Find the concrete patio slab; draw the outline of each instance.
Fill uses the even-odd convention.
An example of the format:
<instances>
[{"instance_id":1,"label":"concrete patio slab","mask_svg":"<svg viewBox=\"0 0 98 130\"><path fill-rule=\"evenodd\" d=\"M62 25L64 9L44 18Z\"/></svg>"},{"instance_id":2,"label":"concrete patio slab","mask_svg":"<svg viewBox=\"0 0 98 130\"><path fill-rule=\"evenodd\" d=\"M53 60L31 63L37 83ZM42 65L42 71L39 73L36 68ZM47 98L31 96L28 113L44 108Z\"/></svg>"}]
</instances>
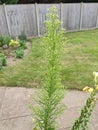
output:
<instances>
[{"instance_id":1,"label":"concrete patio slab","mask_svg":"<svg viewBox=\"0 0 98 130\"><path fill-rule=\"evenodd\" d=\"M33 101L32 100L30 95L32 95L34 98L36 95L36 91L39 91L39 89L35 90L37 89L19 88L14 87L12 88L0 88L0 101L1 105L0 116L0 130L32 130L33 123L32 122L31 116L31 112L28 107L28 105L29 103L33 105L33 106L37 104ZM74 90L70 90L66 92L65 97L63 100L67 107L62 115L58 120L58 123L60 127L58 127L58 130L70 130L71 127L76 118L80 115L80 111L83 106L84 105L86 100L88 96L88 94L80 91ZM92 118L89 125L89 130L98 130L98 104L97 104L92 115Z\"/></svg>"},{"instance_id":2,"label":"concrete patio slab","mask_svg":"<svg viewBox=\"0 0 98 130\"><path fill-rule=\"evenodd\" d=\"M1 121L0 122L0 130L32 130L32 124L33 126L31 118L29 116L25 116L25 117L14 118Z\"/></svg>"},{"instance_id":3,"label":"concrete patio slab","mask_svg":"<svg viewBox=\"0 0 98 130\"><path fill-rule=\"evenodd\" d=\"M1 108L0 119L1 120L10 118L15 117L27 115L30 115L30 111L27 106L28 103L27 100L28 102L27 97L27 93L25 88L6 88L6 90L3 103Z\"/></svg>"},{"instance_id":4,"label":"concrete patio slab","mask_svg":"<svg viewBox=\"0 0 98 130\"><path fill-rule=\"evenodd\" d=\"M7 88L1 87L0 88L0 111L2 106L2 105L5 93L6 89Z\"/></svg>"}]
</instances>

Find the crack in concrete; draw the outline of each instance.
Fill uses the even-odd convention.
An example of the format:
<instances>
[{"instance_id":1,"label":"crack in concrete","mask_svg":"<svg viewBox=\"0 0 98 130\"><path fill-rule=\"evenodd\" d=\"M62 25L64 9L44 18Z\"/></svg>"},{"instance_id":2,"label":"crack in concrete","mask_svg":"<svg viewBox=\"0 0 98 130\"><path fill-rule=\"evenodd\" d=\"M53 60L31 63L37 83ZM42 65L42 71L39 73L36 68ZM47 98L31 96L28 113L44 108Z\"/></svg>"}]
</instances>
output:
<instances>
[{"instance_id":1,"label":"crack in concrete","mask_svg":"<svg viewBox=\"0 0 98 130\"><path fill-rule=\"evenodd\" d=\"M18 116L8 118L4 119L1 119L0 121L9 120L19 118L31 116L31 113L30 115Z\"/></svg>"}]
</instances>

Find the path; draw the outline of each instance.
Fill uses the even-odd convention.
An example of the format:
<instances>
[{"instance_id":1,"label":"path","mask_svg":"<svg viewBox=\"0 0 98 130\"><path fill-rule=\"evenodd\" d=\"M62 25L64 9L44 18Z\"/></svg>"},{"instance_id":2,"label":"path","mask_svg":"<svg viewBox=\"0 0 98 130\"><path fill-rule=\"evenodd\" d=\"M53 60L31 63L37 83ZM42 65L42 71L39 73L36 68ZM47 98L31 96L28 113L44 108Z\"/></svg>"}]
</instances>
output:
<instances>
[{"instance_id":1,"label":"path","mask_svg":"<svg viewBox=\"0 0 98 130\"><path fill-rule=\"evenodd\" d=\"M31 101L30 94L34 95L35 93L35 89L17 88L18 87L8 88L0 87L0 130L32 130L32 125L31 112L28 108L28 104L31 103L35 104L35 103ZM62 126L58 129L61 130L70 130L70 127L75 118L79 116L79 114L80 110L83 105L86 98L87 98L87 94L80 91L72 90L71 90L67 92L66 93L64 100L63 100L66 105L67 105L67 109L65 110L63 115L59 118L59 126ZM89 130L98 130L98 106L97 104L93 114L91 124L90 122Z\"/></svg>"}]
</instances>

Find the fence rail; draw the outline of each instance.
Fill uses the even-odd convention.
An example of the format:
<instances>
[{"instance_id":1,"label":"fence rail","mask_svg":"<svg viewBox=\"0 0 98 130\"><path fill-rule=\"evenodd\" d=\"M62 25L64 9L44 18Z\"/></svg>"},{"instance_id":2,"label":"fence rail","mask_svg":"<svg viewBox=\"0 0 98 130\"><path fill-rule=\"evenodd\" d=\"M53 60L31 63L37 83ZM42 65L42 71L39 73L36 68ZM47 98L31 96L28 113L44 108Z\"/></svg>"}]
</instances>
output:
<instances>
[{"instance_id":1,"label":"fence rail","mask_svg":"<svg viewBox=\"0 0 98 130\"><path fill-rule=\"evenodd\" d=\"M60 3L62 4L37 4L19 5L0 5L0 34L5 35L9 34L9 35L13 36L17 36L21 34L23 32L28 36L39 36L43 34L43 30L44 26L43 22L45 21L46 17L45 17L48 10L48 8L49 8L55 5L57 9L57 12L61 21L63 22L63 27L68 31L74 31L85 30L89 29L98 28L98 3L80 3L68 4L64 4Z\"/></svg>"}]
</instances>

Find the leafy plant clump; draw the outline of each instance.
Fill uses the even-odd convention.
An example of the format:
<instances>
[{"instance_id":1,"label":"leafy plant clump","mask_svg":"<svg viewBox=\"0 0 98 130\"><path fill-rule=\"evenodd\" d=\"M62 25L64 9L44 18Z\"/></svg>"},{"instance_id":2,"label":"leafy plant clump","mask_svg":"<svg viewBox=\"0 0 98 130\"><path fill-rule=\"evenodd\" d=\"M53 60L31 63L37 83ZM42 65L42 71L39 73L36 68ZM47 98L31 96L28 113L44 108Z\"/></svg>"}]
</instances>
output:
<instances>
[{"instance_id":1,"label":"leafy plant clump","mask_svg":"<svg viewBox=\"0 0 98 130\"><path fill-rule=\"evenodd\" d=\"M21 40L19 41L20 45L20 48L25 49L27 49L26 42L25 40Z\"/></svg>"},{"instance_id":2,"label":"leafy plant clump","mask_svg":"<svg viewBox=\"0 0 98 130\"><path fill-rule=\"evenodd\" d=\"M20 46L20 42L16 40L11 39L9 43L9 46L12 47L19 47Z\"/></svg>"},{"instance_id":3,"label":"leafy plant clump","mask_svg":"<svg viewBox=\"0 0 98 130\"><path fill-rule=\"evenodd\" d=\"M0 36L0 47L7 48L9 45L9 43L11 39L11 37L7 36Z\"/></svg>"},{"instance_id":4,"label":"leafy plant clump","mask_svg":"<svg viewBox=\"0 0 98 130\"><path fill-rule=\"evenodd\" d=\"M15 57L16 58L23 58L24 54L24 50L19 48L20 49L18 49L14 51Z\"/></svg>"},{"instance_id":5,"label":"leafy plant clump","mask_svg":"<svg viewBox=\"0 0 98 130\"><path fill-rule=\"evenodd\" d=\"M64 31L61 27L61 23L59 20L56 9L57 8L54 7L50 8L47 15L46 14L47 20L46 22L45 20L46 32L44 39L44 46L46 53L45 57L46 57L45 61L46 67L46 69L45 67L47 73L43 82L41 91L39 95L39 98L36 99L38 104L38 107L33 108L31 107L32 111L33 109L34 115L35 128L33 129L40 130L55 130L56 128L56 120L57 118L62 112L65 108L65 105L61 103L62 98L63 100L64 94L64 88L62 84L61 83L60 71L61 69L61 57L63 54L64 42L65 44L66 40L64 37Z\"/></svg>"}]
</instances>

